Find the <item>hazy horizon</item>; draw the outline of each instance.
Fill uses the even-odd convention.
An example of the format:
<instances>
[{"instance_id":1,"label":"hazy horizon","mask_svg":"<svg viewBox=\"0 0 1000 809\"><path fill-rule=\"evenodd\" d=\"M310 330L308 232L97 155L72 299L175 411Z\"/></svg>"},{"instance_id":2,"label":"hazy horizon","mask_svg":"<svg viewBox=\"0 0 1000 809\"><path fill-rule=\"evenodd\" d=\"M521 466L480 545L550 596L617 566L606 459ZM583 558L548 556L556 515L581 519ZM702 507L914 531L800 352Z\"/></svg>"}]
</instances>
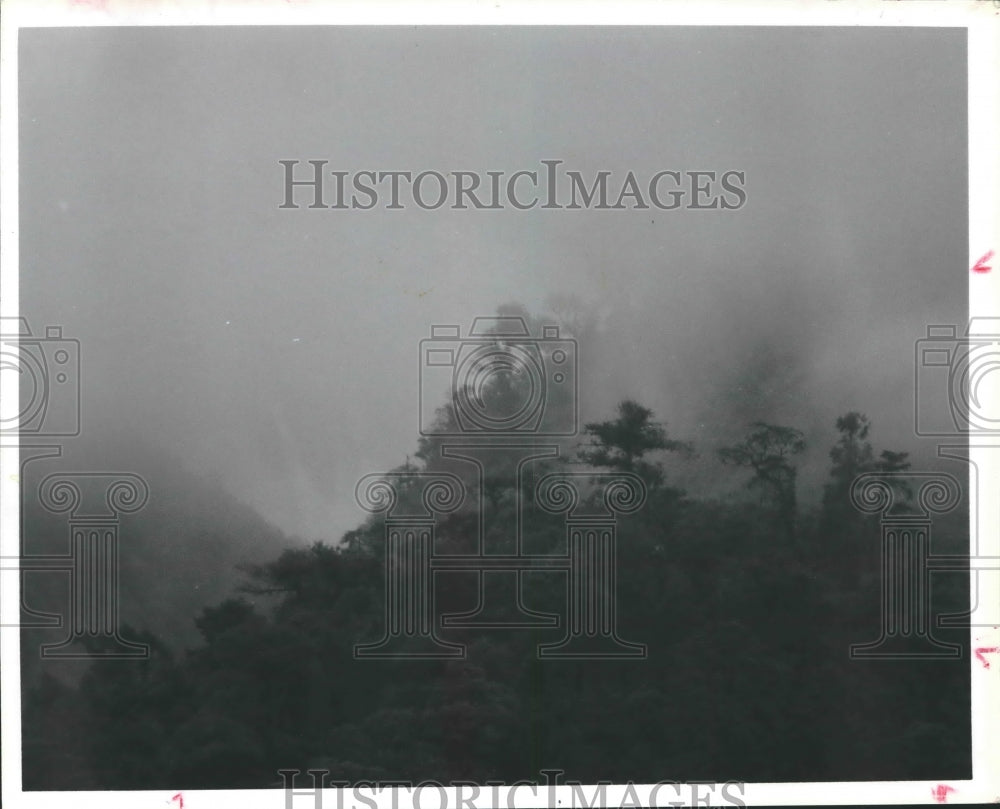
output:
<instances>
[{"instance_id":1,"label":"hazy horizon","mask_svg":"<svg viewBox=\"0 0 1000 809\"><path fill-rule=\"evenodd\" d=\"M83 430L141 432L228 488L288 534L334 541L363 519L352 494L361 475L398 466L417 446L419 343L436 323L468 325L511 301L540 316L559 298L573 315L596 323L580 340L581 419L609 418L617 401L634 397L668 423L672 435L708 449L757 418L801 428L811 443L801 482L804 498L823 482L835 416L856 408L872 418L875 447L932 453L913 433L913 345L932 323L962 324L967 316L966 33L945 29L509 28L247 29L115 28L22 30L20 41L21 310L37 333L54 324L81 342ZM326 159L339 170L517 171L554 158L581 172L744 171L748 202L739 210L282 211L282 159Z\"/></svg>"}]
</instances>

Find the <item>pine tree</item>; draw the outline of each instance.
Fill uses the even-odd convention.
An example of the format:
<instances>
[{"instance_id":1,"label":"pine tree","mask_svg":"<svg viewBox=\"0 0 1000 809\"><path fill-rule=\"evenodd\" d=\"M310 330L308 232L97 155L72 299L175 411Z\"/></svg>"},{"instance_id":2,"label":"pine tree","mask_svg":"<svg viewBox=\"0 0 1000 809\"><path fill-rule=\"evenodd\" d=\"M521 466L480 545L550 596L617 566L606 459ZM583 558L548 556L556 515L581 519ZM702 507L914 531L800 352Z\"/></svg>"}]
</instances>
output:
<instances>
[{"instance_id":1,"label":"pine tree","mask_svg":"<svg viewBox=\"0 0 1000 809\"><path fill-rule=\"evenodd\" d=\"M689 454L694 450L689 443L668 438L665 426L655 421L653 411L631 400L623 400L617 407L618 418L611 420L585 424L585 433L592 441L577 452L579 460L591 466L631 472L640 475L651 489L659 488L664 482L663 464L646 460L648 454L658 451L677 452Z\"/></svg>"}]
</instances>

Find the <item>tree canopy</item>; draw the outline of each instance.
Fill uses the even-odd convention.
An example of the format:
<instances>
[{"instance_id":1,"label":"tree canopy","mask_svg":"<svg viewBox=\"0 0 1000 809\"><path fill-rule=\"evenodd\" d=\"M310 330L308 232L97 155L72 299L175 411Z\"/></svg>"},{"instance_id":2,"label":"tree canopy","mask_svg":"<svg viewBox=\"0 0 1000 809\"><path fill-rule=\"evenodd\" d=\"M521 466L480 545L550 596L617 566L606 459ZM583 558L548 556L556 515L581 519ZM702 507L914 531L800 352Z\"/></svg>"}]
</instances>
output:
<instances>
[{"instance_id":1,"label":"tree canopy","mask_svg":"<svg viewBox=\"0 0 1000 809\"><path fill-rule=\"evenodd\" d=\"M878 525L843 509L840 497L857 473L905 471L907 453L871 450L869 420L855 411L839 419L823 513L798 507L795 464L805 449L804 433L790 426L753 422L744 438L707 456L749 472L754 499L668 496L661 460L666 453L692 453L692 445L672 438L650 409L628 399L606 420L586 424L577 461L595 469L635 472L656 492L639 511L618 519L615 563L617 624L621 636L647 645L649 658L639 661L539 660L535 645L560 640L559 625L508 630L440 626L440 616L475 612L481 592L477 575L435 572L435 622L441 639L467 646L466 659L358 661L354 646L383 636L386 617L386 520L374 514L335 543L293 547L267 562L244 565L241 592L223 593L196 618L200 642L177 649L147 631L127 630L153 650L148 661L97 661L75 685L28 667L24 693L24 781L27 789L267 788L279 785L281 768L326 768L336 780L538 781L542 769L562 768L566 779L655 782L674 776L690 780L882 780L923 778L930 769L944 779L969 777L968 665L870 666L849 659L848 645L871 639L879 628ZM522 551L556 558L567 549L565 519L540 512L509 480L498 484L485 513L459 509L434 524L434 552L445 556L474 552L480 516L489 547L511 554L509 526L522 516ZM541 569L513 578L512 598L489 615L502 622L533 615L562 615L567 608L566 576ZM968 607L968 587L957 581L934 592L937 606L957 612ZM935 531L942 548L961 548L968 525L958 516ZM581 474L578 465L545 458L543 469ZM404 479L423 470L408 462L392 472ZM36 655L25 632L24 656Z\"/></svg>"}]
</instances>

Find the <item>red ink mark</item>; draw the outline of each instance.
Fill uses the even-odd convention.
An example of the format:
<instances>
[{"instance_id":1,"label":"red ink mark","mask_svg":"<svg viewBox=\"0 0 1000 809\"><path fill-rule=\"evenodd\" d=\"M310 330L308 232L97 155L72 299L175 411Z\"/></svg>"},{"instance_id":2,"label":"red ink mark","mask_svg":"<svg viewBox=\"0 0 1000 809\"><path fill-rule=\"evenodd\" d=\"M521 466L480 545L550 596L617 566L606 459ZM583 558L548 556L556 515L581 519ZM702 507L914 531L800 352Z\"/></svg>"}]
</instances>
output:
<instances>
[{"instance_id":1,"label":"red ink mark","mask_svg":"<svg viewBox=\"0 0 1000 809\"><path fill-rule=\"evenodd\" d=\"M994 257L994 250L989 250L986 254L985 253L972 268L972 272L979 273L988 273L992 268L987 263Z\"/></svg>"},{"instance_id":2,"label":"red ink mark","mask_svg":"<svg viewBox=\"0 0 1000 809\"><path fill-rule=\"evenodd\" d=\"M932 796L937 803L942 804L946 802L948 794L956 791L953 787L946 785L942 785L938 784L932 791Z\"/></svg>"},{"instance_id":3,"label":"red ink mark","mask_svg":"<svg viewBox=\"0 0 1000 809\"><path fill-rule=\"evenodd\" d=\"M974 650L975 655L980 661L986 669L990 669L990 663L985 656L986 654L995 653L1000 653L1000 647L979 647Z\"/></svg>"},{"instance_id":4,"label":"red ink mark","mask_svg":"<svg viewBox=\"0 0 1000 809\"><path fill-rule=\"evenodd\" d=\"M179 805L178 809L183 809L184 805L184 802L182 793L177 793L172 797L171 801L178 801Z\"/></svg>"}]
</instances>

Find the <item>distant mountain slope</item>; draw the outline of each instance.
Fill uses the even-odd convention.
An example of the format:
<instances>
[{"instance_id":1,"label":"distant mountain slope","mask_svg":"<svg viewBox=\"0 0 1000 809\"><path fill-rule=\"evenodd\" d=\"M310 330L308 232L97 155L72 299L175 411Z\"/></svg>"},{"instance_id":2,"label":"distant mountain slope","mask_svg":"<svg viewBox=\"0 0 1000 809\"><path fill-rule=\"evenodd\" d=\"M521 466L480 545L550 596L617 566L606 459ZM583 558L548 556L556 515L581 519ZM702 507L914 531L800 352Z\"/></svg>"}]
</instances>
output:
<instances>
[{"instance_id":1,"label":"distant mountain slope","mask_svg":"<svg viewBox=\"0 0 1000 809\"><path fill-rule=\"evenodd\" d=\"M70 543L67 516L51 514L42 507L38 495L39 484L48 474L81 471L131 472L145 479L149 489L148 503L137 513L122 516L119 530L120 622L152 632L177 651L198 641L199 636L193 622L204 606L219 602L243 580L237 565L262 562L276 557L285 548L298 543L218 484L205 479L170 452L136 436L103 436L96 439L91 431L87 440L68 444L62 458L34 461L25 468L22 523L26 554L66 554ZM52 573L30 573L26 574L25 595L30 608L64 614L68 599L68 576ZM28 644L57 642L66 634L64 628L27 631Z\"/></svg>"}]
</instances>

